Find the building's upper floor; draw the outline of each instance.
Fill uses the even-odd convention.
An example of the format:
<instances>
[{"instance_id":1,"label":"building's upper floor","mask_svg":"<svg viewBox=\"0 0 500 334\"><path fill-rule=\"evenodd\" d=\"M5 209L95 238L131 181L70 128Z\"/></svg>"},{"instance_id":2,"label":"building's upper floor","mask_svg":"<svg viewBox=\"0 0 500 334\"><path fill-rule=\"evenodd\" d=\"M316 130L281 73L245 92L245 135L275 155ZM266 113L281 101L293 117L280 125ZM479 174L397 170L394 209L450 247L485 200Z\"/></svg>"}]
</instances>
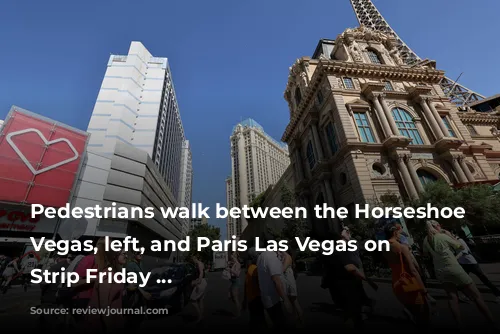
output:
<instances>
[{"instance_id":1,"label":"building's upper floor","mask_svg":"<svg viewBox=\"0 0 500 334\"><path fill-rule=\"evenodd\" d=\"M395 46L394 37L362 27L355 29L348 29L334 40L321 40L312 58L302 57L291 67L284 96L289 105L290 121L281 139L291 145L292 163L305 162L304 167L309 175L320 160L334 161L348 150L370 150L374 152L391 149L413 148L415 152L429 150L440 153L464 151L470 153L472 144L475 153L490 148L482 142L477 142L463 117L466 113L459 112L442 91L439 83L445 72L437 70L435 61L424 60L412 65L404 64Z\"/></svg>"}]
</instances>

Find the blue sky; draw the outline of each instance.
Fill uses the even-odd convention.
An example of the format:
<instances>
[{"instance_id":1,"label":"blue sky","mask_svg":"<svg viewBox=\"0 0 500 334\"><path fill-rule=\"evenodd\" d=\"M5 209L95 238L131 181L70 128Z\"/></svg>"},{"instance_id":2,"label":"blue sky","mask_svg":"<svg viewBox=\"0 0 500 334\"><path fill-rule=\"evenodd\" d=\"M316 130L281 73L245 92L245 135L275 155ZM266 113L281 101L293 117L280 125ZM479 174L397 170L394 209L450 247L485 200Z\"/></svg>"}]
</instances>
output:
<instances>
[{"instance_id":1,"label":"blue sky","mask_svg":"<svg viewBox=\"0 0 500 334\"><path fill-rule=\"evenodd\" d=\"M172 1L92 0L78 1L56 0L25 0L21 1L2 1L0 12L0 118L4 118L11 105L16 105L79 128L86 129L105 70L109 54L126 54L131 40L141 41L153 55L169 58L185 132L192 145L194 177L193 200L213 207L216 202L225 203L224 179L230 172L229 137L233 126L242 119L252 116L273 137L280 139L288 120L288 107L283 98L289 68L298 56L311 56L320 38L334 38L346 28L358 26L349 0L273 1ZM496 78L500 77L498 58L500 52L498 20L500 2L496 0L467 1L463 0L374 0L375 4L396 31L420 57L435 59L440 69L446 70L449 77L456 78L463 71L461 83L486 96L500 93ZM225 236L225 222L211 219L211 223L221 227Z\"/></svg>"}]
</instances>

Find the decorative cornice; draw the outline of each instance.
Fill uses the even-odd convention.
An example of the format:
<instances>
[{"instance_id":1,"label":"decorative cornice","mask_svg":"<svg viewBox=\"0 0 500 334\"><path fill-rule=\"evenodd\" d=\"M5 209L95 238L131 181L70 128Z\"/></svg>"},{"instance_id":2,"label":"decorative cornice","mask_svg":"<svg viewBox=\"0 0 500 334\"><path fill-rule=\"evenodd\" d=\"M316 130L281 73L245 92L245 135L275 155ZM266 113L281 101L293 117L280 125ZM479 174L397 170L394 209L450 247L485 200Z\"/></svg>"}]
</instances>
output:
<instances>
[{"instance_id":1,"label":"decorative cornice","mask_svg":"<svg viewBox=\"0 0 500 334\"><path fill-rule=\"evenodd\" d=\"M381 64L363 63L356 63L332 60L327 61L323 60L319 62L315 72L319 70L323 70L330 74L347 75L357 76L381 79L396 79L402 81L406 80L411 81L426 82L436 84L444 77L444 71L427 68L411 68Z\"/></svg>"},{"instance_id":2,"label":"decorative cornice","mask_svg":"<svg viewBox=\"0 0 500 334\"><path fill-rule=\"evenodd\" d=\"M467 124L468 123L478 124L491 125L500 125L500 116L496 115L487 114L478 112L462 112L457 114L459 115L459 116L462 121L463 122Z\"/></svg>"}]
</instances>

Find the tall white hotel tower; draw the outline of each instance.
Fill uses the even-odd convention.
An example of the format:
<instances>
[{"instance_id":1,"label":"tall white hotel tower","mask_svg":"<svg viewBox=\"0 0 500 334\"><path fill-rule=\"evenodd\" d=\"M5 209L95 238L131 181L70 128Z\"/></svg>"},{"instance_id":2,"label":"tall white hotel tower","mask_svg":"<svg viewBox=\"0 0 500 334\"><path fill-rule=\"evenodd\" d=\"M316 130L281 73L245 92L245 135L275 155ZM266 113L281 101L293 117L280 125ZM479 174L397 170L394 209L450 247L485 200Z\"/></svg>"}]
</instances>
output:
<instances>
[{"instance_id":1,"label":"tall white hotel tower","mask_svg":"<svg viewBox=\"0 0 500 334\"><path fill-rule=\"evenodd\" d=\"M264 130L262 126L252 119L248 119L239 123L233 128L233 132L230 138L231 148L232 174L226 180L226 198L228 207L242 207L249 204L260 194L267 190L270 185L276 184L290 164L290 162L287 145L277 141L268 135ZM233 235L239 237L248 225L248 223L244 217L236 219L229 217L227 221L227 235L229 239Z\"/></svg>"},{"instance_id":2,"label":"tall white hotel tower","mask_svg":"<svg viewBox=\"0 0 500 334\"><path fill-rule=\"evenodd\" d=\"M182 152L186 141L176 98L172 77L167 58L155 57L139 42L132 42L129 50L128 55L111 55L108 62L106 71L89 124L87 131L92 134L88 147L91 151L103 154L113 154L117 141L145 150L151 157L179 203L185 204L185 194L191 192L191 182L189 178L189 189L182 190L181 182L185 174L180 169L184 167L191 169L191 161L182 164Z\"/></svg>"}]
</instances>

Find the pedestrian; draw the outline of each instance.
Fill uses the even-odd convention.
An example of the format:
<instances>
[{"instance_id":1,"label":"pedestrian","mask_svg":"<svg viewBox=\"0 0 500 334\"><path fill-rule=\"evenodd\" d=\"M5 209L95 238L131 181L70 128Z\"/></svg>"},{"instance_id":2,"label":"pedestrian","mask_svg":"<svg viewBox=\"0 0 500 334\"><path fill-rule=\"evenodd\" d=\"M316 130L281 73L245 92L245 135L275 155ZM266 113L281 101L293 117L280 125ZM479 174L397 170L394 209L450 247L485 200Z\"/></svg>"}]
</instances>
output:
<instances>
[{"instance_id":1,"label":"pedestrian","mask_svg":"<svg viewBox=\"0 0 500 334\"><path fill-rule=\"evenodd\" d=\"M228 263L228 269L230 273L231 279L230 277L229 295L230 301L234 304L235 308L234 317L237 318L241 315L241 304L239 296L240 294L240 283L241 265L238 253L237 252L233 252Z\"/></svg>"},{"instance_id":2,"label":"pedestrian","mask_svg":"<svg viewBox=\"0 0 500 334\"><path fill-rule=\"evenodd\" d=\"M200 323L203 319L204 315L204 300L207 283L205 276L205 270L204 265L195 253L190 257L190 261L195 265L196 271L196 279L192 281L193 290L190 297L190 301L194 308L197 314L194 324Z\"/></svg>"},{"instance_id":3,"label":"pedestrian","mask_svg":"<svg viewBox=\"0 0 500 334\"><path fill-rule=\"evenodd\" d=\"M19 257L15 257L9 262L8 262L2 274L3 278L2 287L2 293L5 294L9 288L11 282L17 273L20 271L19 266Z\"/></svg>"},{"instance_id":4,"label":"pedestrian","mask_svg":"<svg viewBox=\"0 0 500 334\"><path fill-rule=\"evenodd\" d=\"M400 234L402 230L395 224L392 223L385 226L386 237L390 244L390 252L383 252L392 272L392 285L394 294L404 307L412 320L420 329L428 329L430 318L430 310L428 302L428 294L410 251L404 244L400 243Z\"/></svg>"},{"instance_id":5,"label":"pedestrian","mask_svg":"<svg viewBox=\"0 0 500 334\"><path fill-rule=\"evenodd\" d=\"M279 252L279 257L282 263L283 267L283 280L285 291L292 306L294 314L299 325L303 325L303 313L300 305L297 298L298 297L296 280L292 266L293 262L291 255L287 252Z\"/></svg>"},{"instance_id":6,"label":"pedestrian","mask_svg":"<svg viewBox=\"0 0 500 334\"><path fill-rule=\"evenodd\" d=\"M71 308L73 310L80 309L84 309L88 307L91 296L92 298L93 288L96 281L95 278L91 279L87 282L87 271L91 269L96 269L100 270L104 269L106 264L105 252L105 238L99 238L96 244L96 253L87 255L80 259L75 268L73 269L80 279L72 288L71 295L72 295ZM84 318L80 313L74 312L72 310L72 314L75 323L78 328L81 329L81 323Z\"/></svg>"},{"instance_id":7,"label":"pedestrian","mask_svg":"<svg viewBox=\"0 0 500 334\"><path fill-rule=\"evenodd\" d=\"M151 299L151 294L145 291L135 283L131 283L126 285L125 295L123 297L123 307L127 309L143 309L147 307L147 301ZM128 312L125 317L126 328L135 331L139 330L141 325L146 318L146 314L140 313L133 314ZM126 267L127 273L130 272L137 274L143 273L142 262L143 254L139 251L133 253L133 259L127 263Z\"/></svg>"},{"instance_id":8,"label":"pedestrian","mask_svg":"<svg viewBox=\"0 0 500 334\"><path fill-rule=\"evenodd\" d=\"M37 268L38 264L38 261L33 252L29 252L31 253L28 253L26 258L21 262L21 268L20 272L22 273L22 279L24 290L27 291L27 288L31 279L31 271Z\"/></svg>"},{"instance_id":9,"label":"pedestrian","mask_svg":"<svg viewBox=\"0 0 500 334\"><path fill-rule=\"evenodd\" d=\"M266 328L266 322L263 304L262 303L258 277L257 260L260 253L256 252L255 247L248 250L248 257L249 257L244 287L244 292L243 309L248 309L250 318L249 325L250 332L257 333Z\"/></svg>"},{"instance_id":10,"label":"pedestrian","mask_svg":"<svg viewBox=\"0 0 500 334\"><path fill-rule=\"evenodd\" d=\"M426 287L426 278L423 267L420 264L412 251L412 247L410 246L408 234L404 231L403 227L399 220L395 220L394 224L398 230L398 242L404 246L408 248L412 261L415 267L419 272L420 277L425 287ZM435 299L429 294L427 294L427 299L430 303L435 304L437 303Z\"/></svg>"},{"instance_id":11,"label":"pedestrian","mask_svg":"<svg viewBox=\"0 0 500 334\"><path fill-rule=\"evenodd\" d=\"M85 317L85 322L83 326L85 332L94 334L115 333L122 332L125 328L124 319L121 311L117 311L123 308L123 295L125 287L124 283L110 282L108 277L104 277L103 282L95 281L93 284L92 291L88 305L89 313ZM120 251L115 251L109 250L104 252L104 256L97 261L98 265L97 269L100 274L112 275L120 271L127 262L127 254L124 250ZM105 309L108 310L106 314L102 314L98 311L94 313L93 309L101 310Z\"/></svg>"},{"instance_id":12,"label":"pedestrian","mask_svg":"<svg viewBox=\"0 0 500 334\"><path fill-rule=\"evenodd\" d=\"M369 298L364 288L362 281L358 280L358 284L363 297L363 319L366 320L365 309L369 313L373 313L373 309L375 304L375 301ZM347 242L353 238L351 231L348 226L344 226L341 234L342 240ZM353 258L359 259L359 270L363 271L362 265L363 266L360 255L359 250L352 251Z\"/></svg>"},{"instance_id":13,"label":"pedestrian","mask_svg":"<svg viewBox=\"0 0 500 334\"><path fill-rule=\"evenodd\" d=\"M285 290L282 279L283 273L283 266L278 256L279 255L277 251L268 251L266 250L259 255L257 262L258 279L261 295L262 303L272 323L273 329L282 331L287 328L286 321L286 316L283 310L283 307L288 314L292 314L292 307Z\"/></svg>"},{"instance_id":14,"label":"pedestrian","mask_svg":"<svg viewBox=\"0 0 500 334\"><path fill-rule=\"evenodd\" d=\"M440 224L436 221L430 220L426 222L427 228L427 235L424 240L423 247L424 253L431 254L437 278L442 284L449 298L449 306L456 321L459 327L462 328L459 305L458 291L462 291L470 300L474 301L479 310L485 317L492 327L495 327L495 322L490 312L481 295L470 276L466 273L457 260L454 252L463 250L463 246L456 240L451 237L446 233L442 233Z\"/></svg>"},{"instance_id":15,"label":"pedestrian","mask_svg":"<svg viewBox=\"0 0 500 334\"><path fill-rule=\"evenodd\" d=\"M61 276L57 276L56 280L50 283L46 283L44 282L40 283L41 293L41 308L49 310L56 309L65 308L66 305L61 305L58 295L58 290L61 283ZM40 321L41 329L50 332L64 332L66 329L66 316L52 313L50 314L42 314L40 317ZM73 258L73 254L67 254L67 255L58 257L50 267L46 269L49 273L61 273L65 271Z\"/></svg>"},{"instance_id":16,"label":"pedestrian","mask_svg":"<svg viewBox=\"0 0 500 334\"><path fill-rule=\"evenodd\" d=\"M500 291L488 278L482 270L474 256L473 256L471 251L465 240L466 236L464 231L460 230L458 234L454 236L458 242L462 245L463 249L456 256L458 261L467 274L473 274L481 280L481 282L489 288L495 296L496 303L500 303Z\"/></svg>"},{"instance_id":17,"label":"pedestrian","mask_svg":"<svg viewBox=\"0 0 500 334\"><path fill-rule=\"evenodd\" d=\"M364 330L363 308L367 303L367 296L363 286L363 281L366 281L374 290L379 289L376 284L365 276L361 269L362 264L358 251L337 251L332 258L330 264L330 274L329 283L332 297L335 304L344 312L344 322L352 321L355 329L359 331ZM342 241L347 241L351 238L349 229L344 226L341 236L333 232L332 238L335 242Z\"/></svg>"}]
</instances>

